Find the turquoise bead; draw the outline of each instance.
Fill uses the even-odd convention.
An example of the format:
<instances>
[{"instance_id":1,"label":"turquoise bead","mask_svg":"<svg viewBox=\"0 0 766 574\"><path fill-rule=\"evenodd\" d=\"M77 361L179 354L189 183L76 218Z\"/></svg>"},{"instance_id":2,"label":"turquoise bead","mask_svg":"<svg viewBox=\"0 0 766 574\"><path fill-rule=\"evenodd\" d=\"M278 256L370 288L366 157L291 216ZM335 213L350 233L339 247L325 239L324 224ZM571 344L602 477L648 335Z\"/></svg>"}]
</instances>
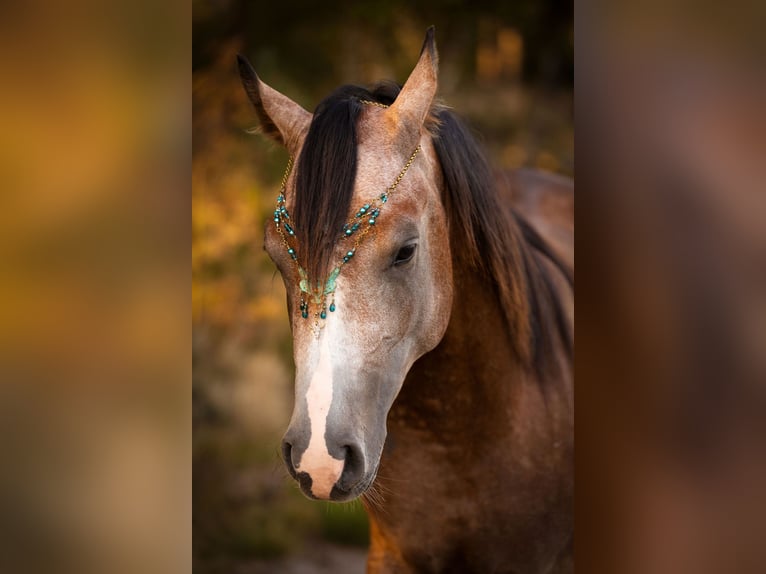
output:
<instances>
[{"instance_id":1,"label":"turquoise bead","mask_svg":"<svg viewBox=\"0 0 766 574\"><path fill-rule=\"evenodd\" d=\"M368 222L370 225L374 225L376 221L374 217L372 218L370 218Z\"/></svg>"},{"instance_id":2,"label":"turquoise bead","mask_svg":"<svg viewBox=\"0 0 766 574\"><path fill-rule=\"evenodd\" d=\"M329 308L330 312L334 312L336 308L334 302L329 306Z\"/></svg>"},{"instance_id":3,"label":"turquoise bead","mask_svg":"<svg viewBox=\"0 0 766 574\"><path fill-rule=\"evenodd\" d=\"M345 234L347 237L352 235L353 232L352 229L346 229L345 232Z\"/></svg>"},{"instance_id":4,"label":"turquoise bead","mask_svg":"<svg viewBox=\"0 0 766 574\"><path fill-rule=\"evenodd\" d=\"M326 315L327 316L325 311L323 310L320 314L321 319L326 319Z\"/></svg>"},{"instance_id":5,"label":"turquoise bead","mask_svg":"<svg viewBox=\"0 0 766 574\"><path fill-rule=\"evenodd\" d=\"M302 313L302 317L305 319L309 318L308 317L308 312L304 310Z\"/></svg>"}]
</instances>

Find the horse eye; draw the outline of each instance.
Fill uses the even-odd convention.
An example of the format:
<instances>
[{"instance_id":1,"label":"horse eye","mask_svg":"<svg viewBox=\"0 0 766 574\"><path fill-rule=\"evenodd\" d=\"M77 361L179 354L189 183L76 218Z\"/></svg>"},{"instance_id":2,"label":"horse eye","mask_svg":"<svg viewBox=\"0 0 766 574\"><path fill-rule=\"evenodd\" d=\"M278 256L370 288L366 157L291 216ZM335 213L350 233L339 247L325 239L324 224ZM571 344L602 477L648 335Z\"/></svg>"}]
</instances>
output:
<instances>
[{"instance_id":1,"label":"horse eye","mask_svg":"<svg viewBox=\"0 0 766 574\"><path fill-rule=\"evenodd\" d=\"M406 263L412 259L416 250L417 244L413 243L404 246L400 248L395 257L393 265L400 265Z\"/></svg>"}]
</instances>

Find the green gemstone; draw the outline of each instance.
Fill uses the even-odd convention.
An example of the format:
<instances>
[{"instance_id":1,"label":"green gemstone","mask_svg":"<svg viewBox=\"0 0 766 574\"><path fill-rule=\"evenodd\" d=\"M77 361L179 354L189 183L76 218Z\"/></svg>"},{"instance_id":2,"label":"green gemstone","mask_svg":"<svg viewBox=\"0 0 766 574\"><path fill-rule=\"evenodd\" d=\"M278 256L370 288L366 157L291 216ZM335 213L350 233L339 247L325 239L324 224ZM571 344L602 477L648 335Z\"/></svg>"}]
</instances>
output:
<instances>
[{"instance_id":1,"label":"green gemstone","mask_svg":"<svg viewBox=\"0 0 766 574\"><path fill-rule=\"evenodd\" d=\"M326 319L326 315L327 316L325 311L323 310L320 314L321 319Z\"/></svg>"},{"instance_id":2,"label":"green gemstone","mask_svg":"<svg viewBox=\"0 0 766 574\"><path fill-rule=\"evenodd\" d=\"M333 301L329 307L330 312L334 312L336 308L334 303Z\"/></svg>"}]
</instances>

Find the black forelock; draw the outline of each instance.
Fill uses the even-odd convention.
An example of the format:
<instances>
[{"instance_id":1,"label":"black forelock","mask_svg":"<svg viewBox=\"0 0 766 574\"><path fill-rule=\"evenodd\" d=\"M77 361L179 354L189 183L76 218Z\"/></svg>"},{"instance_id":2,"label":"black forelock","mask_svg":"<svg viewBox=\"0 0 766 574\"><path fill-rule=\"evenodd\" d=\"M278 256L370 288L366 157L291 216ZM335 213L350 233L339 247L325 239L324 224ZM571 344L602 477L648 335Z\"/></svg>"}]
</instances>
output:
<instances>
[{"instance_id":1,"label":"black forelock","mask_svg":"<svg viewBox=\"0 0 766 574\"><path fill-rule=\"evenodd\" d=\"M364 105L361 100L376 101L387 105L393 102L400 88L394 84L380 84L371 91L358 86L349 85L340 87L317 106L297 164L293 213L299 256L312 282L320 281L327 273L330 259L348 214L353 193L357 167L357 141L356 124Z\"/></svg>"}]
</instances>

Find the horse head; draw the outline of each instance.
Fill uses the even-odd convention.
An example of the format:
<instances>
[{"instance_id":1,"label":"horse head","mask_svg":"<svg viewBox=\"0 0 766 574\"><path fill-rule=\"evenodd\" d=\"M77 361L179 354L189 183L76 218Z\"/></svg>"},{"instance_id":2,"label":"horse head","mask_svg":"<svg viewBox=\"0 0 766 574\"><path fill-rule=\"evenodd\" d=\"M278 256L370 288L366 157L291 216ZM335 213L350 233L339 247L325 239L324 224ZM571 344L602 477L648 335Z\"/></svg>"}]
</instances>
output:
<instances>
[{"instance_id":1,"label":"horse head","mask_svg":"<svg viewBox=\"0 0 766 574\"><path fill-rule=\"evenodd\" d=\"M272 221L266 227L265 248L281 273L286 288L296 367L294 412L281 446L285 464L307 497L345 502L361 495L374 481L386 437L386 418L412 364L441 341L449 321L453 296L452 267L447 219L441 197L442 173L429 130L430 112L437 85L437 54L432 29L428 30L418 63L400 91L391 85L372 92L356 87L343 87L321 103L313 115L260 80L244 57L238 60L244 87L255 108L264 131L286 147L296 166L286 172Z\"/></svg>"}]
</instances>

